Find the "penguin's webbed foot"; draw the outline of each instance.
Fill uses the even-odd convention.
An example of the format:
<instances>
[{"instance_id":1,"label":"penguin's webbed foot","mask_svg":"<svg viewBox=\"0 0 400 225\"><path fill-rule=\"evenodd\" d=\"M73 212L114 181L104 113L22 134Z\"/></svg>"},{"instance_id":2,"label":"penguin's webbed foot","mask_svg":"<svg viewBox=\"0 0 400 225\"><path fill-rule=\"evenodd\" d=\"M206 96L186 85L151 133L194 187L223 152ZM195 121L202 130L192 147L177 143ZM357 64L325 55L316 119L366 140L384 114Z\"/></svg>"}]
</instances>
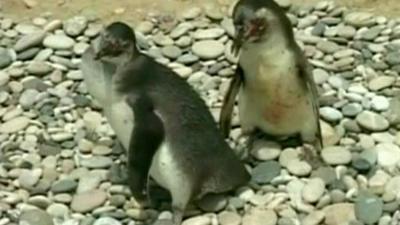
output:
<instances>
[{"instance_id":1,"label":"penguin's webbed foot","mask_svg":"<svg viewBox=\"0 0 400 225\"><path fill-rule=\"evenodd\" d=\"M94 128L87 128L86 131L86 139L92 142L96 142L97 141L99 137Z\"/></svg>"},{"instance_id":2,"label":"penguin's webbed foot","mask_svg":"<svg viewBox=\"0 0 400 225\"><path fill-rule=\"evenodd\" d=\"M323 161L319 154L317 153L316 149L312 146L308 144L303 144L303 150L300 154L299 156L301 160L303 160L309 163L312 168L315 169L320 167L323 165Z\"/></svg>"},{"instance_id":3,"label":"penguin's webbed foot","mask_svg":"<svg viewBox=\"0 0 400 225\"><path fill-rule=\"evenodd\" d=\"M181 223L183 219L184 210L179 207L176 206L172 206L173 216L172 220L173 224L174 225L181 225Z\"/></svg>"}]
</instances>

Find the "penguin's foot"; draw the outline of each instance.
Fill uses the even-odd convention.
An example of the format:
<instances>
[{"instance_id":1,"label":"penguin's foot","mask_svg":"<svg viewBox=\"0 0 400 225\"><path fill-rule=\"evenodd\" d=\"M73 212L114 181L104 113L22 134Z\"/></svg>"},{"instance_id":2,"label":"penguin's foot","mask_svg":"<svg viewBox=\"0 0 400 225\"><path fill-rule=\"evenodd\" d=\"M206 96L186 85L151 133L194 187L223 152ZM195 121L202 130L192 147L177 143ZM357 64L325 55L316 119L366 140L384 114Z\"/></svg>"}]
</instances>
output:
<instances>
[{"instance_id":1,"label":"penguin's foot","mask_svg":"<svg viewBox=\"0 0 400 225\"><path fill-rule=\"evenodd\" d=\"M313 146L306 144L304 144L303 147L303 151L299 154L300 159L304 160L310 164L313 169L315 169L320 167L323 165L323 161L319 155L318 155Z\"/></svg>"},{"instance_id":2,"label":"penguin's foot","mask_svg":"<svg viewBox=\"0 0 400 225\"><path fill-rule=\"evenodd\" d=\"M148 180L147 189L147 194L149 201L149 203L152 208L156 208L158 209L162 207L162 203L171 201L171 197L168 191L160 187L155 184L151 184L150 180L149 182Z\"/></svg>"},{"instance_id":3,"label":"penguin's foot","mask_svg":"<svg viewBox=\"0 0 400 225\"><path fill-rule=\"evenodd\" d=\"M94 128L87 128L86 131L86 139L90 141L95 142L97 141L99 137Z\"/></svg>"},{"instance_id":4,"label":"penguin's foot","mask_svg":"<svg viewBox=\"0 0 400 225\"><path fill-rule=\"evenodd\" d=\"M181 223L183 219L183 215L184 213L182 209L178 207L172 206L173 216L172 220L173 224L174 225L181 225Z\"/></svg>"}]
</instances>

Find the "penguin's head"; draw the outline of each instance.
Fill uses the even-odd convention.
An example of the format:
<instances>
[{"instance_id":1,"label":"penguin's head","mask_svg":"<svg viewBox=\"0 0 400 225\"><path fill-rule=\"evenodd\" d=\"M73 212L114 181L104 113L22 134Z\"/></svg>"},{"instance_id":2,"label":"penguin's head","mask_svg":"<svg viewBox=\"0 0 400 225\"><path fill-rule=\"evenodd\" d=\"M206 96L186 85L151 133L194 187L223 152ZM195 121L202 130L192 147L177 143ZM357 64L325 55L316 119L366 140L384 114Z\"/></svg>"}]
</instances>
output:
<instances>
[{"instance_id":1,"label":"penguin's head","mask_svg":"<svg viewBox=\"0 0 400 225\"><path fill-rule=\"evenodd\" d=\"M233 53L237 54L242 46L243 45L249 43L256 43L265 41L271 33L275 32L276 30L281 24L278 24L280 19L278 15L282 10L278 4L272 0L240 0L236 5L233 12L233 21L235 29L235 33L234 42L232 48Z\"/></svg>"},{"instance_id":2,"label":"penguin's head","mask_svg":"<svg viewBox=\"0 0 400 225\"><path fill-rule=\"evenodd\" d=\"M113 22L104 29L104 31L100 35L99 41L97 47L95 50L95 59L98 60L100 59L108 61L112 61L118 60L121 56L125 56L134 53L136 49L136 44L135 46L136 41L134 32L132 28L128 25L122 22Z\"/></svg>"}]
</instances>

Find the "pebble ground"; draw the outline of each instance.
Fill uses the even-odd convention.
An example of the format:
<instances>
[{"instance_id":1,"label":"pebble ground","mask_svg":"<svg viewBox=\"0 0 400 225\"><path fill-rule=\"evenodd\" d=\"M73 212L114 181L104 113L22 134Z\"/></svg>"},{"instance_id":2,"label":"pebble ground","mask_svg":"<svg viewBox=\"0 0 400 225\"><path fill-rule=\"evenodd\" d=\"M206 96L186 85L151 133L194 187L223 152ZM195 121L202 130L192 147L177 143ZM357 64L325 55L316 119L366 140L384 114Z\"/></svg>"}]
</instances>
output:
<instances>
[{"instance_id":1,"label":"pebble ground","mask_svg":"<svg viewBox=\"0 0 400 225\"><path fill-rule=\"evenodd\" d=\"M252 183L230 195L210 197L190 206L183 225L317 225L368 224L391 225L400 224L399 198L400 186L400 19L353 11L326 1L307 7L280 2L287 8L298 41L314 68L313 75L318 86L321 118L325 147L320 155L329 166L312 170L310 166L299 158L300 147L284 147L272 140L259 140L250 153L252 160L247 163L252 175ZM171 218L171 213L166 209L139 208L131 196L119 168L125 161L125 156L114 140L114 133L102 115L101 110L88 94L79 69L80 56L105 25L94 17L78 15L62 21L53 16L36 17L27 22L18 23L0 14L0 225L28 224L33 225L98 225L145 224L157 218ZM182 12L182 17L174 18L167 15L153 15L135 27L140 48L159 62L167 65L187 80L204 99L217 120L223 96L234 71L237 60L230 51L233 29L232 20L217 8L200 9L195 7ZM234 127L229 141L238 153L242 153L244 140L239 138L240 130L235 108ZM86 136L87 129L95 129L98 137L92 140Z\"/></svg>"}]
</instances>

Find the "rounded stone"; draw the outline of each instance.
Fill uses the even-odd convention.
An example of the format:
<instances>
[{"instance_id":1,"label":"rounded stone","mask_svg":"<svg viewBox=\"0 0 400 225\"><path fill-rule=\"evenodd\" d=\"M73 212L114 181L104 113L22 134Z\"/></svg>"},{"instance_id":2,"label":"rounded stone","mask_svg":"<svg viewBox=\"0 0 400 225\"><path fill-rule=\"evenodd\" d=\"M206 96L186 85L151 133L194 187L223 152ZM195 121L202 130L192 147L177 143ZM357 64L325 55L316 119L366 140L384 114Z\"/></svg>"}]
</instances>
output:
<instances>
[{"instance_id":1,"label":"rounded stone","mask_svg":"<svg viewBox=\"0 0 400 225\"><path fill-rule=\"evenodd\" d=\"M71 38L67 36L59 34L54 34L56 35L50 35L45 38L43 42L43 45L46 47L58 50L68 50L74 47L75 41Z\"/></svg>"},{"instance_id":2,"label":"rounded stone","mask_svg":"<svg viewBox=\"0 0 400 225\"><path fill-rule=\"evenodd\" d=\"M394 167L400 160L400 147L394 144L390 143L381 143L376 146L377 158L378 164L383 167Z\"/></svg>"},{"instance_id":3,"label":"rounded stone","mask_svg":"<svg viewBox=\"0 0 400 225\"><path fill-rule=\"evenodd\" d=\"M93 190L91 191L90 191L75 195L72 200L71 205L71 209L76 212L83 213L87 213L100 206L105 202L107 198L107 194L103 191L99 190Z\"/></svg>"},{"instance_id":4,"label":"rounded stone","mask_svg":"<svg viewBox=\"0 0 400 225\"><path fill-rule=\"evenodd\" d=\"M362 127L368 130L373 131L382 131L386 130L389 126L389 123L386 118L374 112L368 111L363 111L363 112L359 114L356 118L357 123Z\"/></svg>"},{"instance_id":5,"label":"rounded stone","mask_svg":"<svg viewBox=\"0 0 400 225\"><path fill-rule=\"evenodd\" d=\"M322 196L324 194L325 188L325 182L320 178L313 178L309 180L304 187L302 192L302 196L305 201L310 203L314 203L318 201Z\"/></svg>"},{"instance_id":6,"label":"rounded stone","mask_svg":"<svg viewBox=\"0 0 400 225\"><path fill-rule=\"evenodd\" d=\"M38 209L33 209L25 211L20 215L19 220L19 224L39 225L54 225L53 220L50 215L46 212L42 210Z\"/></svg>"},{"instance_id":7,"label":"rounded stone","mask_svg":"<svg viewBox=\"0 0 400 225\"><path fill-rule=\"evenodd\" d=\"M162 54L168 58L173 59L177 59L180 55L181 57L182 52L181 49L173 45L168 45L170 46L166 46L162 48Z\"/></svg>"},{"instance_id":8,"label":"rounded stone","mask_svg":"<svg viewBox=\"0 0 400 225\"><path fill-rule=\"evenodd\" d=\"M281 167L279 163L275 161L267 161L257 165L253 170L252 173L252 179L256 182L261 184L265 184L270 182L273 178L277 177L280 173Z\"/></svg>"},{"instance_id":9,"label":"rounded stone","mask_svg":"<svg viewBox=\"0 0 400 225\"><path fill-rule=\"evenodd\" d=\"M281 146L277 143L276 142L264 141L259 140L254 143L251 153L256 159L263 161L272 160L278 158L281 152Z\"/></svg>"},{"instance_id":10,"label":"rounded stone","mask_svg":"<svg viewBox=\"0 0 400 225\"><path fill-rule=\"evenodd\" d=\"M321 155L324 161L330 165L340 165L347 164L350 162L351 162L352 157L350 151L347 149L343 147L339 146L329 146L322 150Z\"/></svg>"},{"instance_id":11,"label":"rounded stone","mask_svg":"<svg viewBox=\"0 0 400 225\"><path fill-rule=\"evenodd\" d=\"M323 118L328 121L331 122L336 122L340 121L343 117L342 113L338 110L334 108L330 107L324 107L320 108L320 113L322 117Z\"/></svg>"},{"instance_id":12,"label":"rounded stone","mask_svg":"<svg viewBox=\"0 0 400 225\"><path fill-rule=\"evenodd\" d=\"M223 54L225 49L224 45L220 42L212 40L205 40L203 41L195 42L192 47L192 49L193 53L203 59L213 59L217 58Z\"/></svg>"},{"instance_id":13,"label":"rounded stone","mask_svg":"<svg viewBox=\"0 0 400 225\"><path fill-rule=\"evenodd\" d=\"M298 160L290 160L287 166L288 171L292 174L298 176L305 176L310 174L312 170L312 167L306 162Z\"/></svg>"},{"instance_id":14,"label":"rounded stone","mask_svg":"<svg viewBox=\"0 0 400 225\"><path fill-rule=\"evenodd\" d=\"M373 224L379 221L380 217L382 216L383 210L383 202L381 199L374 195L370 194L365 194L361 193L359 197L357 199L355 203L355 210L356 218L362 222L366 224Z\"/></svg>"}]
</instances>

